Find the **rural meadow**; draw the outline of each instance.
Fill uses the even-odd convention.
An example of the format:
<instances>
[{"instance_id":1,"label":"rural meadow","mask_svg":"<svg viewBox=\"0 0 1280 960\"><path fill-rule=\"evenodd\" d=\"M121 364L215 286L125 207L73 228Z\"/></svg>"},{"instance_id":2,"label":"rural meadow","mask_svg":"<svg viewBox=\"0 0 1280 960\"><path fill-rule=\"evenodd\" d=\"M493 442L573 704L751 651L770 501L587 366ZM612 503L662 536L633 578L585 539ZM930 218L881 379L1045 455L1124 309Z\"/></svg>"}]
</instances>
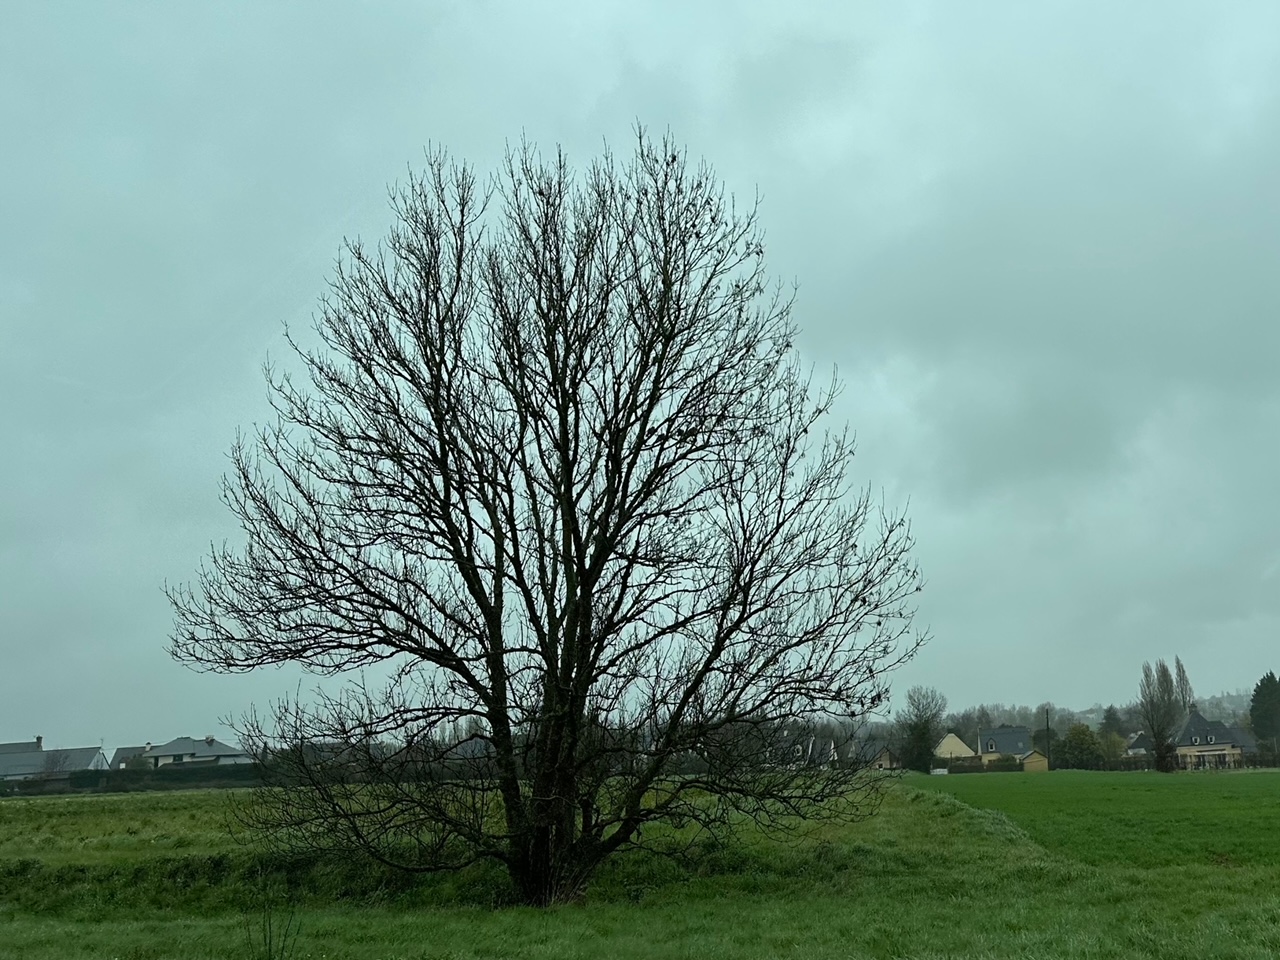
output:
<instances>
[{"instance_id":1,"label":"rural meadow","mask_svg":"<svg viewBox=\"0 0 1280 960\"><path fill-rule=\"evenodd\" d=\"M0 759L0 960L481 960L590 957L1250 960L1280 956L1280 445L1280 194L1280 16L1270 5L748 4L473 3L6 6L0 21Z\"/></svg>"},{"instance_id":2,"label":"rural meadow","mask_svg":"<svg viewBox=\"0 0 1280 960\"><path fill-rule=\"evenodd\" d=\"M878 814L853 826L825 827L782 842L744 833L735 844L691 851L686 861L635 854L609 865L576 903L546 909L512 906L501 876L483 866L420 881L349 864L256 857L231 841L222 825L234 793L206 790L14 799L0 803L0 911L6 956L38 958L300 958L695 957L1270 958L1280 951L1280 833L1274 829L1280 771L1178 774L1055 771L1041 777L1014 773L943 777L910 774L887 789Z\"/></svg>"}]
</instances>

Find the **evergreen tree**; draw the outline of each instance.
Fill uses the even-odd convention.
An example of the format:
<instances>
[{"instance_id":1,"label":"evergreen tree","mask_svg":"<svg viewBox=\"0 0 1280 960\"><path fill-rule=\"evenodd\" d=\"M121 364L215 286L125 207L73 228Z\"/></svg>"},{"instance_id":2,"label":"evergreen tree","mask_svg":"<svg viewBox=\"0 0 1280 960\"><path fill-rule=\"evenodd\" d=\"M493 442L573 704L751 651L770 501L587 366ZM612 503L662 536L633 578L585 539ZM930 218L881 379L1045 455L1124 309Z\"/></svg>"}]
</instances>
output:
<instances>
[{"instance_id":1,"label":"evergreen tree","mask_svg":"<svg viewBox=\"0 0 1280 960\"><path fill-rule=\"evenodd\" d=\"M1099 734L1112 734L1125 735L1124 722L1119 710L1115 705L1111 704L1105 709L1099 729Z\"/></svg>"},{"instance_id":2,"label":"evergreen tree","mask_svg":"<svg viewBox=\"0 0 1280 960\"><path fill-rule=\"evenodd\" d=\"M1262 741L1270 741L1274 750L1277 737L1280 737L1280 680L1273 671L1268 671L1256 684L1251 701L1249 713L1250 723L1255 737Z\"/></svg>"}]
</instances>

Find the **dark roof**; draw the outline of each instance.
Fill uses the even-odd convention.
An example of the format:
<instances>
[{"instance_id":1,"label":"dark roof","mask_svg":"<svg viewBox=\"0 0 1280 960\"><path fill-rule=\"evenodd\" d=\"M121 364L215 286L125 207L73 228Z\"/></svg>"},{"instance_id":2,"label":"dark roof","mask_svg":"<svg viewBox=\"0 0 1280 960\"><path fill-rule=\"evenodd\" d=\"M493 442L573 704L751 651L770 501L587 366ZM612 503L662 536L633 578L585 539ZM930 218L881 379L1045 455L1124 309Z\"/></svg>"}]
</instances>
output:
<instances>
[{"instance_id":1,"label":"dark roof","mask_svg":"<svg viewBox=\"0 0 1280 960\"><path fill-rule=\"evenodd\" d=\"M865 763L871 762L878 758L883 752L888 752L892 758L896 759L897 755L887 738L868 738L859 743L851 744L849 752L850 758Z\"/></svg>"},{"instance_id":2,"label":"dark roof","mask_svg":"<svg viewBox=\"0 0 1280 960\"><path fill-rule=\"evenodd\" d=\"M1027 727L1002 725L996 728L979 732L979 754L997 753L1020 756L1033 748L1031 733Z\"/></svg>"},{"instance_id":3,"label":"dark roof","mask_svg":"<svg viewBox=\"0 0 1280 960\"><path fill-rule=\"evenodd\" d=\"M1179 747L1205 746L1211 743L1215 745L1231 745L1238 746L1247 751L1256 750L1256 744L1245 732L1236 727L1230 727L1220 721L1207 719L1194 708L1190 713L1176 741Z\"/></svg>"},{"instance_id":4,"label":"dark roof","mask_svg":"<svg viewBox=\"0 0 1280 960\"><path fill-rule=\"evenodd\" d=\"M1144 732L1140 731L1131 738L1127 745L1127 750L1143 750L1149 752L1154 751L1154 744L1150 736Z\"/></svg>"},{"instance_id":5,"label":"dark roof","mask_svg":"<svg viewBox=\"0 0 1280 960\"><path fill-rule=\"evenodd\" d=\"M114 752L111 758L110 765L111 769L119 769L123 766L124 762L136 756L142 755L146 750L146 745L131 747L118 747Z\"/></svg>"},{"instance_id":6,"label":"dark roof","mask_svg":"<svg viewBox=\"0 0 1280 960\"><path fill-rule=\"evenodd\" d=\"M8 743L0 743L0 754L9 754L35 752L41 750L41 744L37 739Z\"/></svg>"},{"instance_id":7,"label":"dark roof","mask_svg":"<svg viewBox=\"0 0 1280 960\"><path fill-rule=\"evenodd\" d=\"M57 775L83 770L105 768L106 762L100 747L84 747L48 751L31 749L24 753L8 752L0 755L0 778L13 779L27 778L47 774Z\"/></svg>"}]
</instances>

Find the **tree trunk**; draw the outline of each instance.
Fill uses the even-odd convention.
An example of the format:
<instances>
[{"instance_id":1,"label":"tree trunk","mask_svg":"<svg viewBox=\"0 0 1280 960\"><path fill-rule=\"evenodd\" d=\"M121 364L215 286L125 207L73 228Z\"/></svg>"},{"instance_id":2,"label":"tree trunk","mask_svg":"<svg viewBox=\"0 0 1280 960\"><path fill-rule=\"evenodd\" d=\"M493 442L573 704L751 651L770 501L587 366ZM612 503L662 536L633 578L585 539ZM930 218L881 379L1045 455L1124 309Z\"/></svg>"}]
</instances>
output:
<instances>
[{"instance_id":1,"label":"tree trunk","mask_svg":"<svg viewBox=\"0 0 1280 960\"><path fill-rule=\"evenodd\" d=\"M526 848L526 854L512 865L510 873L521 902L527 905L543 907L576 900L581 897L599 859L580 843L564 844L555 842L560 832L548 825L539 828L534 839Z\"/></svg>"}]
</instances>

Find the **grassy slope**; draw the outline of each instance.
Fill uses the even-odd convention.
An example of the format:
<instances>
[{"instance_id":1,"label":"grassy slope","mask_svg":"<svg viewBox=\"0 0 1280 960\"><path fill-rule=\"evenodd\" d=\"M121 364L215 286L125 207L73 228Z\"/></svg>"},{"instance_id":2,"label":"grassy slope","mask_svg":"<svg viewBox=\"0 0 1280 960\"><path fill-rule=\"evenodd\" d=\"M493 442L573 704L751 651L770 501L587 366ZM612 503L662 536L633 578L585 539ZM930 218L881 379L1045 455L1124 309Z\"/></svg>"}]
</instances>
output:
<instances>
[{"instance_id":1,"label":"grassy slope","mask_svg":"<svg viewBox=\"0 0 1280 960\"><path fill-rule=\"evenodd\" d=\"M543 912L459 905L427 906L428 901L476 899L492 878L476 875L472 888L439 885L340 905L316 886L301 909L304 936L296 956L336 958L519 957L1013 957L1269 958L1280 954L1280 831L1272 830L1280 775L1157 777L1055 774L910 779L890 795L879 818L852 827L832 829L799 847L754 843L713 856L698 873L664 863L626 861L605 872L582 905ZM233 893L244 894L235 854L217 832L223 793L7 801L0 804L0 956L43 958L251 957Z\"/></svg>"}]
</instances>

